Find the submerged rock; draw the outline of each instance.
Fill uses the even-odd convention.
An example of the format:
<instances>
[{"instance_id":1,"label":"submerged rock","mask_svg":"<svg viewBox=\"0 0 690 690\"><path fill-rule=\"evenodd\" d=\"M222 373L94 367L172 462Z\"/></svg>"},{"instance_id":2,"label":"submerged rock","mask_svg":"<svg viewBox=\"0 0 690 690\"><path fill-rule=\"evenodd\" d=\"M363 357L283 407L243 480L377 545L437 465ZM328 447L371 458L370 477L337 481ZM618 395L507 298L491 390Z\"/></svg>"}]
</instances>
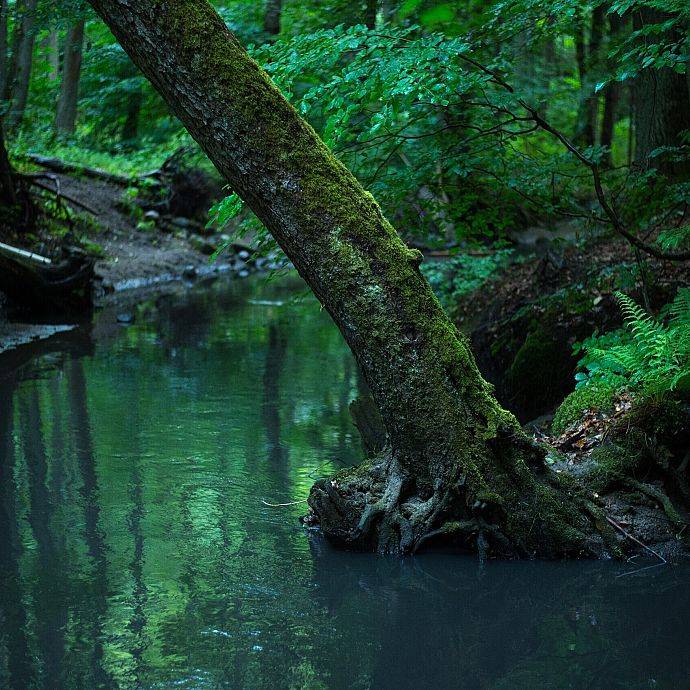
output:
<instances>
[{"instance_id":1,"label":"submerged rock","mask_svg":"<svg viewBox=\"0 0 690 690\"><path fill-rule=\"evenodd\" d=\"M193 280L198 276L198 272L196 267L192 265L187 265L184 269L182 273L183 278L189 280Z\"/></svg>"}]
</instances>

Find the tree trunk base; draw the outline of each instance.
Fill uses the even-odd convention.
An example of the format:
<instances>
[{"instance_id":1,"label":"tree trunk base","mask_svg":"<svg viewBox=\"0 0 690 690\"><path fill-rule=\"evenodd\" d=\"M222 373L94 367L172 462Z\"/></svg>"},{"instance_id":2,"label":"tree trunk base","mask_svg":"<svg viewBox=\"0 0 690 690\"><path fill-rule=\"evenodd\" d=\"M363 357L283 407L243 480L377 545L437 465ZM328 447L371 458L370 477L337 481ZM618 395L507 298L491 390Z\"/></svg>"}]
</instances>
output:
<instances>
[{"instance_id":1,"label":"tree trunk base","mask_svg":"<svg viewBox=\"0 0 690 690\"><path fill-rule=\"evenodd\" d=\"M92 294L92 287L94 279L94 259L84 256L72 256L60 264L47 266L35 265L0 254L0 290L8 296L18 311L36 316L54 317L60 315L68 315L89 313L93 305Z\"/></svg>"},{"instance_id":2,"label":"tree trunk base","mask_svg":"<svg viewBox=\"0 0 690 690\"><path fill-rule=\"evenodd\" d=\"M564 464L555 471L544 463L545 450L513 432L501 440L501 435L486 444L487 455L482 462L475 451L471 455L479 468L499 468L483 475L457 468L431 490L420 491L389 445L361 465L317 482L312 488L308 501L310 512L304 519L305 524L318 525L325 536L340 548L404 555L432 548L476 552L482 557L521 558L620 558L639 553L661 562L684 559L690 552L690 454L687 443L690 432L690 408L673 402L642 404L629 415L620 429L612 429L607 441L598 448L588 467L582 466L576 479Z\"/></svg>"},{"instance_id":3,"label":"tree trunk base","mask_svg":"<svg viewBox=\"0 0 690 690\"><path fill-rule=\"evenodd\" d=\"M313 486L308 501L311 513L303 519L306 524L319 525L327 539L342 548L377 552L381 554L409 555L428 548L451 548L455 550L477 552L481 557L522 558L542 557L547 558L582 557L608 558L623 555L625 550L600 509L578 487L565 485L557 475L546 467L532 478L528 496L521 491L522 477L516 474L514 484L523 498L516 501L518 505L508 506L498 496L477 491L467 479L438 486L429 496L417 494L391 450L387 449L358 467L319 481Z\"/></svg>"}]
</instances>

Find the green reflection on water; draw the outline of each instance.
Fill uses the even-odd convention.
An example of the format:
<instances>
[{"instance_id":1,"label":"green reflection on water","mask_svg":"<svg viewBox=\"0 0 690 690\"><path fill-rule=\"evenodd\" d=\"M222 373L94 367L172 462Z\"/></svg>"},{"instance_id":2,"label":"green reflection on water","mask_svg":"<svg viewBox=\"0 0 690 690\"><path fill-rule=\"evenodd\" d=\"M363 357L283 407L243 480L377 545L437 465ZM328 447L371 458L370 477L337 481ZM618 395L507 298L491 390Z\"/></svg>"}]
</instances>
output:
<instances>
[{"instance_id":1,"label":"green reflection on water","mask_svg":"<svg viewBox=\"0 0 690 690\"><path fill-rule=\"evenodd\" d=\"M261 281L221 282L186 293L178 291L139 303L133 327L116 326L114 313L101 314L91 336L84 331L48 347L20 368L0 361L0 688L65 690L107 688L469 688L687 688L690 603L687 567L652 570L639 577L615 578L634 564L492 563L480 568L473 557L427 555L404 561L333 551L317 538L310 539L297 520L305 504L274 508L262 504L304 500L314 478L356 461L361 451L346 408L363 384L337 330L311 297L294 302L304 287L294 280L268 285Z\"/></svg>"},{"instance_id":2,"label":"green reflection on water","mask_svg":"<svg viewBox=\"0 0 690 690\"><path fill-rule=\"evenodd\" d=\"M173 678L192 688L212 680L190 669L231 665L223 672L239 684L260 663L267 631L289 625L291 635L302 636L309 611L290 611L284 588L309 588L312 566L308 542L297 518L306 511L305 503L277 509L262 504L304 500L314 477L356 460L358 451L346 407L358 388L355 366L337 330L312 297L295 301L295 287L222 283L184 296L170 295L138 305L136 324L96 343L93 357L71 357L39 377L18 382L5 414L6 423L13 426L13 441L5 450L3 489L10 501L7 516L17 528L11 544L16 611L12 621L27 637L13 636L11 655L23 668L6 673L27 686L50 679L53 687L138 687ZM240 663L227 652L240 646L246 654ZM284 660L283 673L289 675L292 661Z\"/></svg>"}]
</instances>

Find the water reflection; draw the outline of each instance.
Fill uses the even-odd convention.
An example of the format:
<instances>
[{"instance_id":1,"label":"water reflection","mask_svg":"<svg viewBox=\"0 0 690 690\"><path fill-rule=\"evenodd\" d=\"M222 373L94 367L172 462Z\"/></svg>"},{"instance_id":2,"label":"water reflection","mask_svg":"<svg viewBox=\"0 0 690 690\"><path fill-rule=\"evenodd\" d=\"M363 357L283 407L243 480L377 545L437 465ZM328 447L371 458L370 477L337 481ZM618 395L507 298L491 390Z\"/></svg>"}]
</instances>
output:
<instances>
[{"instance_id":1,"label":"water reflection","mask_svg":"<svg viewBox=\"0 0 690 690\"><path fill-rule=\"evenodd\" d=\"M287 450L281 443L281 428L280 411L282 402L281 397L280 379L284 364L287 341L287 329L272 321L268 327L268 342L266 350L266 359L264 368L263 383L262 420L265 427L269 459L275 464L277 469L284 467L284 462L287 457Z\"/></svg>"},{"instance_id":2,"label":"water reflection","mask_svg":"<svg viewBox=\"0 0 690 690\"><path fill-rule=\"evenodd\" d=\"M87 672L88 683L94 688L113 687L112 681L104 666L104 634L103 627L107 617L107 549L104 536L100 526L100 497L85 378L83 360L73 358L66 366L71 429L74 446L73 450L79 472L80 485L79 494L83 517L83 538L89 562L84 576L88 581L90 610L86 624L91 642Z\"/></svg>"},{"instance_id":3,"label":"water reflection","mask_svg":"<svg viewBox=\"0 0 690 690\"><path fill-rule=\"evenodd\" d=\"M14 689L33 683L33 672L27 636L27 614L24 605L19 561L22 555L17 522L17 487L14 479L15 459L13 434L14 430L14 411L13 406L16 383L13 376L8 376L4 382L4 391L0 398L0 581L2 585L0 590L0 678L2 685Z\"/></svg>"},{"instance_id":4,"label":"water reflection","mask_svg":"<svg viewBox=\"0 0 690 690\"><path fill-rule=\"evenodd\" d=\"M645 576L616 578L622 567L615 564L491 563L480 569L473 558L428 555L404 562L335 552L317 538L308 538L296 521L305 504L274 508L263 504L304 500L314 477L355 461L360 451L346 407L363 386L337 331L313 301L292 302L301 285L255 283L210 286L185 295L175 293L139 304L132 328L115 327L112 315L103 314L95 329L95 346L54 348L31 361L13 361L0 374L0 687L17 688L548 688L687 688L690 605L686 568L646 571Z\"/></svg>"}]
</instances>

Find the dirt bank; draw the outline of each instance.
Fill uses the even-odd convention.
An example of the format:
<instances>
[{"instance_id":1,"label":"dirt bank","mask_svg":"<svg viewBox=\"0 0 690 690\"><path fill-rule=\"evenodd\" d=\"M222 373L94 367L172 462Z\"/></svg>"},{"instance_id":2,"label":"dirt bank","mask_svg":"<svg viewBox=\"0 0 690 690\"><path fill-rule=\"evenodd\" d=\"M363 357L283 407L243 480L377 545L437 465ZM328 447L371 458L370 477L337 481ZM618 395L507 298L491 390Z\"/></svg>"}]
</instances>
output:
<instances>
[{"instance_id":1,"label":"dirt bank","mask_svg":"<svg viewBox=\"0 0 690 690\"><path fill-rule=\"evenodd\" d=\"M514 412L523 423L551 412L574 387L574 376L579 356L572 351L574 343L584 340L596 331L603 332L622 326L622 314L615 297L616 290L623 290L640 304L648 303L652 310L656 310L673 299L678 288L688 284L688 266L645 258L641 267L628 243L608 238L565 246L549 245L538 255L526 259L515 253L515 260L499 271L478 289L468 293L449 306L458 326L469 335L476 358L483 375L494 385L500 402ZM643 273L646 294L643 290Z\"/></svg>"},{"instance_id":2,"label":"dirt bank","mask_svg":"<svg viewBox=\"0 0 690 690\"><path fill-rule=\"evenodd\" d=\"M197 222L183 217L165 218L153 214L147 219L132 191L108 181L55 173L52 179L58 184L65 203L78 218L79 238L86 250L98 257L95 267L97 280L94 290L97 309L118 300L123 291L161 285L175 281L190 281L219 272L232 272L240 279L272 262L253 261L246 250L236 245L212 262L209 255L227 238L218 234L209 233ZM22 314L18 319L7 320L0 294L0 353L22 345L44 339L73 328L75 322L88 319L89 315L58 319L66 323L33 323L31 316ZM54 240L49 236L37 239L31 250L48 253Z\"/></svg>"}]
</instances>

